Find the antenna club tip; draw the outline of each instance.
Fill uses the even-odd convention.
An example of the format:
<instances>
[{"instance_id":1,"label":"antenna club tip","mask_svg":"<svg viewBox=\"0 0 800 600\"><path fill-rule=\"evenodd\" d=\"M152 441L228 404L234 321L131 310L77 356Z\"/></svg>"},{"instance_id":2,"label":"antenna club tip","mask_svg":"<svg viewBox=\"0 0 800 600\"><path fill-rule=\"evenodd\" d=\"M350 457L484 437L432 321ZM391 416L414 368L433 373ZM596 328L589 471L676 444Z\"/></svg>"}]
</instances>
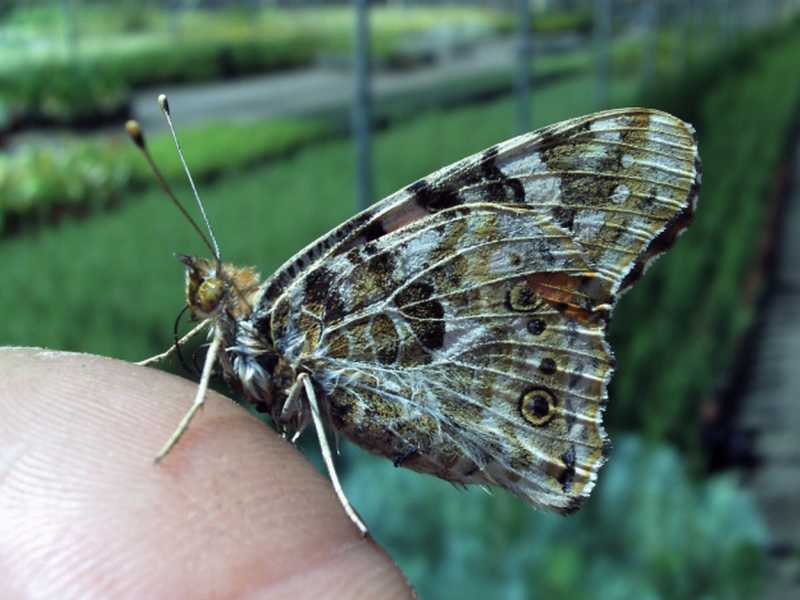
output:
<instances>
[{"instance_id":1,"label":"antenna club tip","mask_svg":"<svg viewBox=\"0 0 800 600\"><path fill-rule=\"evenodd\" d=\"M161 93L158 97L158 102L161 110L168 114L170 113L169 103L166 95Z\"/></svg>"},{"instance_id":2,"label":"antenna club tip","mask_svg":"<svg viewBox=\"0 0 800 600\"><path fill-rule=\"evenodd\" d=\"M126 122L125 127L127 132L135 144L141 148L145 148L145 142L143 134L140 126L138 122L134 120L130 120Z\"/></svg>"}]
</instances>

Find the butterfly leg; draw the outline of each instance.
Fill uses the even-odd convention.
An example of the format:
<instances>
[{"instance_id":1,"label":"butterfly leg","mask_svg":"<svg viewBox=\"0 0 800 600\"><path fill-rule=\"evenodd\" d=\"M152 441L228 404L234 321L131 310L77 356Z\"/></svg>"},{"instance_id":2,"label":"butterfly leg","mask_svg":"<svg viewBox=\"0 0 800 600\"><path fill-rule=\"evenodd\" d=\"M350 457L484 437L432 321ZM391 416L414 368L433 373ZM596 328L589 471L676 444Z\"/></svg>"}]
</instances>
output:
<instances>
[{"instance_id":1,"label":"butterfly leg","mask_svg":"<svg viewBox=\"0 0 800 600\"><path fill-rule=\"evenodd\" d=\"M290 389L286 400L282 408L280 416L280 427L284 428L284 437L287 437L287 425L291 427L294 431L290 440L292 444L296 443L308 423L308 417L300 400L300 395L303 390L303 382L299 377Z\"/></svg>"},{"instance_id":2,"label":"butterfly leg","mask_svg":"<svg viewBox=\"0 0 800 600\"><path fill-rule=\"evenodd\" d=\"M332 455L326 436L315 392L311 381L306 373L301 373L298 377L298 382L302 380L310 406L312 417L318 438L323 459L326 465L332 484L342 506L351 520L359 530L362 535L367 535L367 528L355 511L345 495L337 476L333 462Z\"/></svg>"},{"instance_id":3,"label":"butterfly leg","mask_svg":"<svg viewBox=\"0 0 800 600\"><path fill-rule=\"evenodd\" d=\"M205 359L201 377L195 398L191 407L187 412L172 435L159 452L155 458L156 463L161 461L175 445L188 428L190 422L198 410L203 406L211 376L211 374L222 340L222 334L216 331Z\"/></svg>"},{"instance_id":4,"label":"butterfly leg","mask_svg":"<svg viewBox=\"0 0 800 600\"><path fill-rule=\"evenodd\" d=\"M140 366L149 366L160 362L166 359L174 353L177 349L203 330L203 329L209 325L211 319L206 319L196 326L184 336L178 340L164 352L135 363Z\"/></svg>"}]
</instances>

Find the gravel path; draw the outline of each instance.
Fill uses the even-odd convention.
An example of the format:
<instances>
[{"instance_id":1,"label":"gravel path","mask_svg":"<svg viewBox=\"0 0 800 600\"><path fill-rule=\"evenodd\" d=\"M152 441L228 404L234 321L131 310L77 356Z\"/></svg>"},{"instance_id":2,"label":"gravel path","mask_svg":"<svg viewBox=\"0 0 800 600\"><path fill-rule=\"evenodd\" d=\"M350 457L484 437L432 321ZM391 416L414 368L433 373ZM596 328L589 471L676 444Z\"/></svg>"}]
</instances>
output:
<instances>
[{"instance_id":1,"label":"gravel path","mask_svg":"<svg viewBox=\"0 0 800 600\"><path fill-rule=\"evenodd\" d=\"M197 85L166 85L136 93L133 105L133 113L146 131L152 132L165 126L156 102L157 95L165 92L169 97L171 106L181 124L195 123L211 119L244 121L283 116L309 115L347 107L351 100L353 85L351 73L347 67L320 67L300 71ZM399 93L423 92L443 82L465 78L476 78L511 67L514 56L513 40L497 40L480 46L462 54L449 56L432 64L404 71L377 71L373 78L373 93L376 103Z\"/></svg>"},{"instance_id":2,"label":"gravel path","mask_svg":"<svg viewBox=\"0 0 800 600\"><path fill-rule=\"evenodd\" d=\"M757 431L756 451L763 464L753 472L749 485L764 513L771 533L772 549L769 565L768 600L800 599L800 138L794 150L790 196L782 224L783 232L777 253L777 262L773 282L773 291L757 324L760 342L756 351L752 376L742 408L741 424Z\"/></svg>"}]
</instances>

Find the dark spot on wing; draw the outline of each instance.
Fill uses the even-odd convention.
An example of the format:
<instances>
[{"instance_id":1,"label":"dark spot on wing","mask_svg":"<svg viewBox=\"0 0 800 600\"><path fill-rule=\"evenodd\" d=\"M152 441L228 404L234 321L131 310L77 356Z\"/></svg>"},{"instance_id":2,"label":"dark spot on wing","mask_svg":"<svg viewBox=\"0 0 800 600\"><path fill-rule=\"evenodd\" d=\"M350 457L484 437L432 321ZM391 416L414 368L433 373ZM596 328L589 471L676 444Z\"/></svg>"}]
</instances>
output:
<instances>
[{"instance_id":1,"label":"dark spot on wing","mask_svg":"<svg viewBox=\"0 0 800 600\"><path fill-rule=\"evenodd\" d=\"M460 194L460 190L473 186L482 186L481 196L488 202L508 202L525 203L525 192L523 184L519 179L506 176L497 166L498 148L494 145L481 155L475 167L466 169L448 178L440 185L434 186L423 178L407 187L407 191L413 196L413 201L431 213L454 207L464 202Z\"/></svg>"},{"instance_id":2,"label":"dark spot on wing","mask_svg":"<svg viewBox=\"0 0 800 600\"><path fill-rule=\"evenodd\" d=\"M365 227L361 235L365 242L370 242L378 239L388 233L383 226L380 220L376 219Z\"/></svg>"},{"instance_id":3,"label":"dark spot on wing","mask_svg":"<svg viewBox=\"0 0 800 600\"><path fill-rule=\"evenodd\" d=\"M530 409L536 417L542 418L548 415L550 409L547 400L543 396L539 395L538 396L534 396L531 402Z\"/></svg>"},{"instance_id":4,"label":"dark spot on wing","mask_svg":"<svg viewBox=\"0 0 800 600\"><path fill-rule=\"evenodd\" d=\"M359 251L359 249L354 247L347 253L347 258L350 263L355 266L361 264L364 260Z\"/></svg>"},{"instance_id":5,"label":"dark spot on wing","mask_svg":"<svg viewBox=\"0 0 800 600\"><path fill-rule=\"evenodd\" d=\"M537 427L542 427L548 424L552 419L555 414L555 409L557 400L554 394L546 388L542 387L535 387L527 390L521 395L519 403L519 409L522 416L528 423Z\"/></svg>"},{"instance_id":6,"label":"dark spot on wing","mask_svg":"<svg viewBox=\"0 0 800 600\"><path fill-rule=\"evenodd\" d=\"M445 329L444 316L444 310L440 302L436 300L428 300L434 293L434 287L424 282L416 282L409 285L397 294L395 302L404 314L409 318L408 323L416 337L424 347L430 350L440 349L444 344Z\"/></svg>"},{"instance_id":7,"label":"dark spot on wing","mask_svg":"<svg viewBox=\"0 0 800 600\"><path fill-rule=\"evenodd\" d=\"M399 351L399 340L397 331L391 319L384 314L379 314L373 320L370 329L375 354L379 362L386 365L392 364L397 360Z\"/></svg>"},{"instance_id":8,"label":"dark spot on wing","mask_svg":"<svg viewBox=\"0 0 800 600\"><path fill-rule=\"evenodd\" d=\"M550 375L554 374L556 372L557 368L555 361L550 357L545 357L540 361L539 369L543 374Z\"/></svg>"},{"instance_id":9,"label":"dark spot on wing","mask_svg":"<svg viewBox=\"0 0 800 600\"><path fill-rule=\"evenodd\" d=\"M541 319L534 319L529 321L527 325L527 329L532 335L537 336L544 332L546 328L546 323Z\"/></svg>"},{"instance_id":10,"label":"dark spot on wing","mask_svg":"<svg viewBox=\"0 0 800 600\"><path fill-rule=\"evenodd\" d=\"M325 301L325 321L328 323L332 323L341 319L347 313L347 306L340 293L336 290L331 290Z\"/></svg>"},{"instance_id":11,"label":"dark spot on wing","mask_svg":"<svg viewBox=\"0 0 800 600\"><path fill-rule=\"evenodd\" d=\"M576 473L575 468L575 447L573 444L566 452L561 455L561 459L564 463L564 468L558 476L558 481L565 493L569 492Z\"/></svg>"},{"instance_id":12,"label":"dark spot on wing","mask_svg":"<svg viewBox=\"0 0 800 600\"><path fill-rule=\"evenodd\" d=\"M559 206L551 208L551 214L554 220L562 227L570 231L572 231L574 227L574 222L576 211L575 209Z\"/></svg>"},{"instance_id":13,"label":"dark spot on wing","mask_svg":"<svg viewBox=\"0 0 800 600\"><path fill-rule=\"evenodd\" d=\"M457 190L450 187L433 188L428 184L426 180L422 179L407 187L408 191L413 195L413 200L427 211L432 213L456 206L461 203Z\"/></svg>"},{"instance_id":14,"label":"dark spot on wing","mask_svg":"<svg viewBox=\"0 0 800 600\"><path fill-rule=\"evenodd\" d=\"M376 288L388 292L396 287L394 276L396 268L395 260L390 252L383 252L370 259L366 266L371 277L370 278Z\"/></svg>"},{"instance_id":15,"label":"dark spot on wing","mask_svg":"<svg viewBox=\"0 0 800 600\"><path fill-rule=\"evenodd\" d=\"M496 161L498 154L498 150L497 146L493 146L484 152L481 158L481 172L484 180L490 182L488 186L489 199L493 201L505 201L508 195L507 190L511 191L511 196L514 202L520 203L524 203L525 199L525 192L524 187L520 180L506 176L497 166Z\"/></svg>"},{"instance_id":16,"label":"dark spot on wing","mask_svg":"<svg viewBox=\"0 0 800 600\"><path fill-rule=\"evenodd\" d=\"M304 300L309 303L319 304L323 304L327 298L330 292L331 286L335 277L335 273L323 267L321 267L311 272L307 277L305 281L305 287Z\"/></svg>"}]
</instances>

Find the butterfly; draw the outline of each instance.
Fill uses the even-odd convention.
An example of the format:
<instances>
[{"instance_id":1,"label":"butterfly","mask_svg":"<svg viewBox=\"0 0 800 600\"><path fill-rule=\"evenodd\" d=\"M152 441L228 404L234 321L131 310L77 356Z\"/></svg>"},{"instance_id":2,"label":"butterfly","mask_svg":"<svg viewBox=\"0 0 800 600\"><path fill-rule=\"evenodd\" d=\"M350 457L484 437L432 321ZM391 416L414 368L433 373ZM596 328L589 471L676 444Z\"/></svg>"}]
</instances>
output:
<instances>
[{"instance_id":1,"label":"butterfly","mask_svg":"<svg viewBox=\"0 0 800 600\"><path fill-rule=\"evenodd\" d=\"M187 305L210 331L211 342L195 404L158 457L163 457L176 442L203 399L213 363L218 360L228 381L260 410L269 414L280 432L293 439L313 421L336 492L355 524L367 531L341 490L327 445L325 422L360 446L405 467L458 484L498 485L537 507L570 514L589 497L609 447L601 421L615 360L605 335L616 301L692 221L702 175L693 127L662 111L629 107L572 119L505 141L418 180L351 218L289 259L273 276L262 282L254 269L222 263L216 246L214 259L185 256Z\"/></svg>"}]
</instances>

